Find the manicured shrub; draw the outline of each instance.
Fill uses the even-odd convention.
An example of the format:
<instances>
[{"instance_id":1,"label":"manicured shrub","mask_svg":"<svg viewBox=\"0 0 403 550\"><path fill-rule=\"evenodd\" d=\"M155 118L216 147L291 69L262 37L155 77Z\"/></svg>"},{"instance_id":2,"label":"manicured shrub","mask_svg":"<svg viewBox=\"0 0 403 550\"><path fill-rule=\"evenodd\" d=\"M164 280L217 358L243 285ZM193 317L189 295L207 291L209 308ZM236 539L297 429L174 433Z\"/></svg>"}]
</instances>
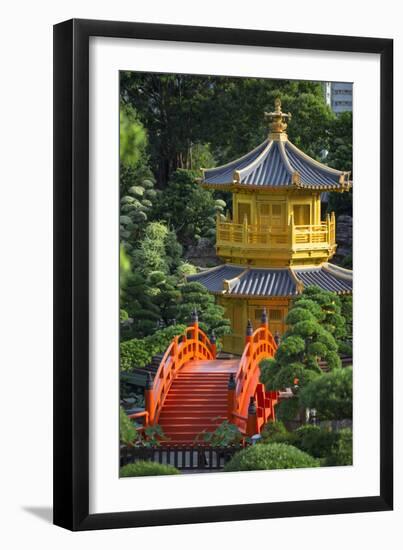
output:
<instances>
[{"instance_id":1,"label":"manicured shrub","mask_svg":"<svg viewBox=\"0 0 403 550\"><path fill-rule=\"evenodd\" d=\"M251 446L235 454L233 458L226 464L225 471L269 470L274 469L282 469L303 468L318 467L320 464L318 460L291 445L283 443L273 443L269 444L259 444Z\"/></svg>"},{"instance_id":2,"label":"manicured shrub","mask_svg":"<svg viewBox=\"0 0 403 550\"><path fill-rule=\"evenodd\" d=\"M326 458L331 452L332 448L336 441L338 436L338 432L333 432L328 429L322 428L321 427L307 424L294 431L294 445L303 451L317 458Z\"/></svg>"},{"instance_id":3,"label":"manicured shrub","mask_svg":"<svg viewBox=\"0 0 403 550\"><path fill-rule=\"evenodd\" d=\"M170 344L173 338L178 335L183 334L187 326L183 324L174 324L159 330L153 334L145 338L145 341L153 355L164 352Z\"/></svg>"},{"instance_id":4,"label":"manicured shrub","mask_svg":"<svg viewBox=\"0 0 403 550\"><path fill-rule=\"evenodd\" d=\"M264 429L261 434L263 439L262 442L265 443L283 443L294 444L295 437L295 433L288 431L284 424L281 420L278 420L274 422L269 422L265 425Z\"/></svg>"},{"instance_id":5,"label":"manicured shrub","mask_svg":"<svg viewBox=\"0 0 403 550\"><path fill-rule=\"evenodd\" d=\"M295 419L298 414L300 409L299 407L299 403L297 398L292 398L290 399L285 399L280 401L275 407L276 418L281 421L291 421Z\"/></svg>"},{"instance_id":6,"label":"manicured shrub","mask_svg":"<svg viewBox=\"0 0 403 550\"><path fill-rule=\"evenodd\" d=\"M337 437L336 437L329 454L326 458L324 462L324 466L330 466L353 465L352 430L349 428L345 428L336 432Z\"/></svg>"},{"instance_id":7,"label":"manicured shrub","mask_svg":"<svg viewBox=\"0 0 403 550\"><path fill-rule=\"evenodd\" d=\"M152 356L150 348L145 339L131 339L120 344L120 367L122 371L126 371L136 367L143 367L150 363Z\"/></svg>"},{"instance_id":8,"label":"manicured shrub","mask_svg":"<svg viewBox=\"0 0 403 550\"><path fill-rule=\"evenodd\" d=\"M348 367L346 368L336 369L312 381L301 390L300 397L300 402L304 407L311 408L315 408L319 419L324 420L343 419L352 418L352 368Z\"/></svg>"},{"instance_id":9,"label":"manicured shrub","mask_svg":"<svg viewBox=\"0 0 403 550\"><path fill-rule=\"evenodd\" d=\"M123 466L120 470L120 477L129 477L146 476L169 475L175 475L181 473L177 469L169 465L165 465L149 461L141 461L129 464Z\"/></svg>"},{"instance_id":10,"label":"manicured shrub","mask_svg":"<svg viewBox=\"0 0 403 550\"><path fill-rule=\"evenodd\" d=\"M162 329L149 336L142 339L132 339L120 343L120 365L122 371L127 371L135 367L144 367L150 363L154 355L165 352L166 349L171 342L174 336L184 333L185 325L177 324Z\"/></svg>"},{"instance_id":11,"label":"manicured shrub","mask_svg":"<svg viewBox=\"0 0 403 550\"><path fill-rule=\"evenodd\" d=\"M132 421L128 417L122 407L120 407L120 419L119 423L120 433L120 442L126 445L131 445L137 438L137 434L136 429Z\"/></svg>"}]
</instances>

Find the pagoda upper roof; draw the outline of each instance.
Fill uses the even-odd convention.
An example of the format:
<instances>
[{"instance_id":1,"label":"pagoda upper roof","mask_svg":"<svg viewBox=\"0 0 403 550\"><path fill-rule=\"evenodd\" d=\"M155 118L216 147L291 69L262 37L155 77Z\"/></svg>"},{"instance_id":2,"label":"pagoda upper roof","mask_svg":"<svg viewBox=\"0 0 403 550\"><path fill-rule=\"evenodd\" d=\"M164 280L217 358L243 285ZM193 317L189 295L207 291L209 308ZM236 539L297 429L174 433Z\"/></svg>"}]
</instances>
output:
<instances>
[{"instance_id":1,"label":"pagoda upper roof","mask_svg":"<svg viewBox=\"0 0 403 550\"><path fill-rule=\"evenodd\" d=\"M340 171L329 167L308 156L291 142L284 130L288 125L284 122L292 116L281 112L279 100L277 100L275 112L266 114L271 121L269 137L257 147L242 157L224 165L215 168L203 170L203 178L202 183L208 187L222 188L231 187L284 188L288 187L326 191L340 191L349 189L352 184L349 180L350 172Z\"/></svg>"}]
</instances>

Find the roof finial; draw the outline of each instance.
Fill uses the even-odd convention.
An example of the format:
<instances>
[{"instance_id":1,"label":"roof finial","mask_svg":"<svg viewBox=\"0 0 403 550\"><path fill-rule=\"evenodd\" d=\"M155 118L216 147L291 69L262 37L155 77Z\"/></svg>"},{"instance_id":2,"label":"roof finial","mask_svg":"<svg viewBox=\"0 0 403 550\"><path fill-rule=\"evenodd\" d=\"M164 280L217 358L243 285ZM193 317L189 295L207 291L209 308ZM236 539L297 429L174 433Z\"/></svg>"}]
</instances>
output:
<instances>
[{"instance_id":1,"label":"roof finial","mask_svg":"<svg viewBox=\"0 0 403 550\"><path fill-rule=\"evenodd\" d=\"M268 119L270 132L269 139L274 140L278 140L287 139L287 135L285 132L287 125L288 121L291 120L291 113L283 113L281 110L281 100L278 96L275 100L274 104L275 108L274 112L265 113L265 117Z\"/></svg>"}]
</instances>

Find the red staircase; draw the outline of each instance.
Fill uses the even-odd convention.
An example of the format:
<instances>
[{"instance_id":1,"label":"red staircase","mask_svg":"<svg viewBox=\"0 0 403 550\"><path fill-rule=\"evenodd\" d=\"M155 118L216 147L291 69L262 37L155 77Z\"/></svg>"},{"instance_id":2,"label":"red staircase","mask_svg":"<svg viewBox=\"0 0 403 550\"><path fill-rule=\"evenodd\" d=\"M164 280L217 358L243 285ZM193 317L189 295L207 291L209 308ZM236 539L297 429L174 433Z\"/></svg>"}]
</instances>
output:
<instances>
[{"instance_id":1,"label":"red staircase","mask_svg":"<svg viewBox=\"0 0 403 550\"><path fill-rule=\"evenodd\" d=\"M239 360L218 360L202 361L198 360L185 364L172 384L161 411L158 422L163 428L165 434L169 439L168 444L178 444L187 445L193 443L198 434L204 431L212 431L227 418L228 386L229 376L231 372L235 374L239 364ZM201 444L203 439L199 438Z\"/></svg>"}]
</instances>

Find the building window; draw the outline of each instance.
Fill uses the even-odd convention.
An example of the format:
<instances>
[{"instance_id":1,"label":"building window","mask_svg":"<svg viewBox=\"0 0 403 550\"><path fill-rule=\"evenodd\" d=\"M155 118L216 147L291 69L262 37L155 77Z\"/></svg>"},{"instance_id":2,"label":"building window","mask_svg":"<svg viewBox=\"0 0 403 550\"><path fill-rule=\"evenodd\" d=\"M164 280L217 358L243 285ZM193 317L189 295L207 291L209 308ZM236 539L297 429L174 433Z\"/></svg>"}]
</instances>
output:
<instances>
[{"instance_id":1,"label":"building window","mask_svg":"<svg viewBox=\"0 0 403 550\"><path fill-rule=\"evenodd\" d=\"M282 310L280 309L270 309L269 312L269 320L272 321L278 321L276 322L282 321Z\"/></svg>"},{"instance_id":2,"label":"building window","mask_svg":"<svg viewBox=\"0 0 403 550\"><path fill-rule=\"evenodd\" d=\"M294 205L293 209L294 219L294 224L297 225L309 225L310 223L310 205Z\"/></svg>"},{"instance_id":3,"label":"building window","mask_svg":"<svg viewBox=\"0 0 403 550\"><path fill-rule=\"evenodd\" d=\"M254 313L255 321L261 321L262 316L263 312L263 309L255 309Z\"/></svg>"},{"instance_id":4,"label":"building window","mask_svg":"<svg viewBox=\"0 0 403 550\"><path fill-rule=\"evenodd\" d=\"M259 209L260 225L265 226L280 226L284 224L283 217L284 219L284 208L283 204L278 204L264 203L259 205Z\"/></svg>"},{"instance_id":5,"label":"building window","mask_svg":"<svg viewBox=\"0 0 403 550\"><path fill-rule=\"evenodd\" d=\"M238 223L242 224L244 222L245 216L249 225L251 222L251 205L248 203L238 203Z\"/></svg>"}]
</instances>

